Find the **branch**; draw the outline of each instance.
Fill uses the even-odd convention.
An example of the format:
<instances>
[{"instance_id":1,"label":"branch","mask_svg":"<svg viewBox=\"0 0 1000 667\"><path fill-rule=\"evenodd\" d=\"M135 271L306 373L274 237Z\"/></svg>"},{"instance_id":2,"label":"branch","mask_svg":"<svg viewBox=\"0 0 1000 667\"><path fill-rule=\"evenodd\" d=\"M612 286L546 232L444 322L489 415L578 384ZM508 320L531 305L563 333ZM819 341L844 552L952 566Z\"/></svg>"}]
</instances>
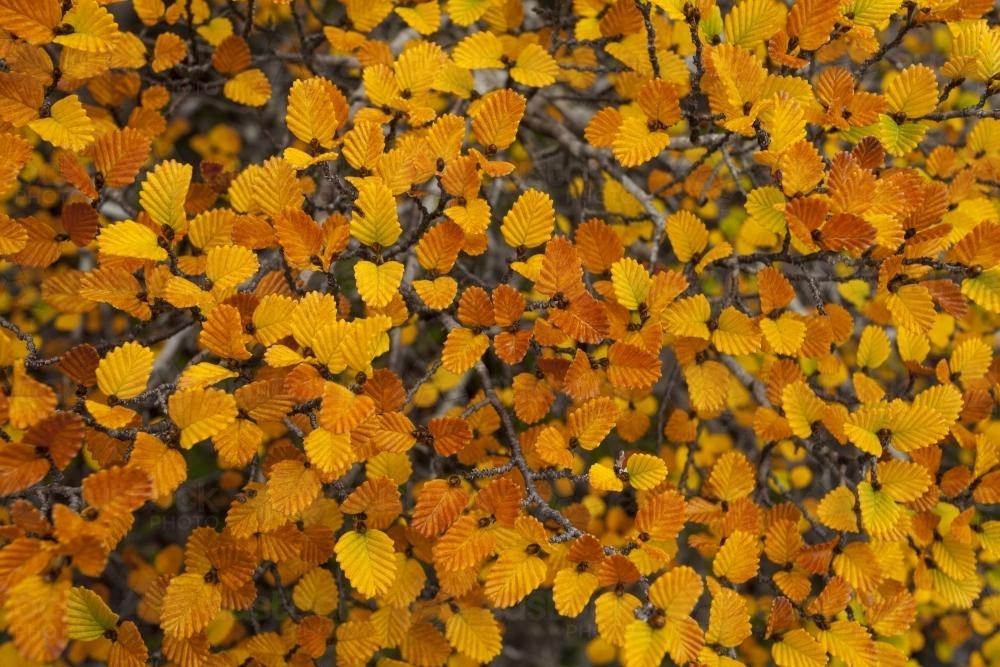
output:
<instances>
[{"instance_id":1,"label":"branch","mask_svg":"<svg viewBox=\"0 0 1000 667\"><path fill-rule=\"evenodd\" d=\"M557 510L548 505L540 495L535 484L535 475L524 457L517 431L509 412L499 399L488 371L484 363L480 359L475 366L485 393L491 404L500 416L511 451L512 464L519 470L524 480L526 494L525 505L534 506L541 518L555 521L564 531L562 535L553 536L549 541L560 542L578 537L583 533Z\"/></svg>"},{"instance_id":2,"label":"branch","mask_svg":"<svg viewBox=\"0 0 1000 667\"><path fill-rule=\"evenodd\" d=\"M10 331L20 340L24 343L28 351L28 357L25 361L26 366L33 366L38 365L38 351L32 336L24 331L1 315L0 316L0 327Z\"/></svg>"},{"instance_id":3,"label":"branch","mask_svg":"<svg viewBox=\"0 0 1000 667\"><path fill-rule=\"evenodd\" d=\"M652 240L653 248L650 259L650 270L654 264L658 248L664 236L666 215L654 204L654 196L632 180L621 167L614 164L606 154L588 145L573 132L563 125L556 122L541 110L536 108L529 111L524 117L522 125L536 132L553 137L575 157L596 160L600 167L614 176L627 192L637 199L654 224L654 231Z\"/></svg>"},{"instance_id":4,"label":"branch","mask_svg":"<svg viewBox=\"0 0 1000 667\"><path fill-rule=\"evenodd\" d=\"M641 0L634 0L634 4L642 16L644 22L647 39L647 51L650 61L654 78L659 79L661 75L660 68L656 51L656 33L651 18L652 7Z\"/></svg>"},{"instance_id":5,"label":"branch","mask_svg":"<svg viewBox=\"0 0 1000 667\"><path fill-rule=\"evenodd\" d=\"M901 44L905 35L917 26L914 20L914 15L916 8L916 4L910 1L907 5L907 15L904 23L900 28L896 35L888 42L880 46L878 50L870 57L859 65L855 73L855 79L860 82L867 72L873 65L882 60L891 49L895 48Z\"/></svg>"}]
</instances>

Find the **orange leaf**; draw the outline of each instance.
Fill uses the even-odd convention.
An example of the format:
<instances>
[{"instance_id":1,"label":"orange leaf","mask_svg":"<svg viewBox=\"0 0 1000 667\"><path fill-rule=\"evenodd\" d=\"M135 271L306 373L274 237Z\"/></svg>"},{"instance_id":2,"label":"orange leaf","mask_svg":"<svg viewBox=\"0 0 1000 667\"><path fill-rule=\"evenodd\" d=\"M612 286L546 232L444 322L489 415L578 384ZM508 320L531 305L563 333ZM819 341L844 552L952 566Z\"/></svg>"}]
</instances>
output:
<instances>
[{"instance_id":1,"label":"orange leaf","mask_svg":"<svg viewBox=\"0 0 1000 667\"><path fill-rule=\"evenodd\" d=\"M462 374L469 370L478 362L489 347L489 338L484 334L478 334L469 329L463 328L456 328L449 332L444 344L442 352L442 366L451 373Z\"/></svg>"},{"instance_id":2,"label":"orange leaf","mask_svg":"<svg viewBox=\"0 0 1000 667\"><path fill-rule=\"evenodd\" d=\"M455 476L448 479L437 479L426 482L421 488L412 514L412 528L425 537L435 537L443 532L454 523L468 502L469 496L463 488L459 477Z\"/></svg>"},{"instance_id":3,"label":"orange leaf","mask_svg":"<svg viewBox=\"0 0 1000 667\"><path fill-rule=\"evenodd\" d=\"M207 582L205 576L194 573L185 573L170 580L163 598L163 604L160 620L160 625L166 634L179 638L190 638L205 629L221 608L222 596L219 586Z\"/></svg>"},{"instance_id":4,"label":"orange leaf","mask_svg":"<svg viewBox=\"0 0 1000 667\"><path fill-rule=\"evenodd\" d=\"M364 524L371 528L384 529L394 522L402 510L399 491L393 481L385 477L378 477L366 481L352 492L345 500L340 509L346 514L365 514Z\"/></svg>"},{"instance_id":5,"label":"orange leaf","mask_svg":"<svg viewBox=\"0 0 1000 667\"><path fill-rule=\"evenodd\" d=\"M661 366L658 358L641 348L627 343L614 343L608 351L608 378L614 385L624 388L642 389L651 387L659 380L661 373Z\"/></svg>"}]
</instances>

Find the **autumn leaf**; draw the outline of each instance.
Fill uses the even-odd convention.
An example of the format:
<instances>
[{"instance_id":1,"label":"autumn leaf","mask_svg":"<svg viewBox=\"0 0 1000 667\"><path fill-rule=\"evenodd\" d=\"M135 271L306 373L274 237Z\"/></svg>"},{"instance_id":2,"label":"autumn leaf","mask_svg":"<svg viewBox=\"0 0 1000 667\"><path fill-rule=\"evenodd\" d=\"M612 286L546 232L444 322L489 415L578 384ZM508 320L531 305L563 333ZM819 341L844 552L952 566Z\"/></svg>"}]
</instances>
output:
<instances>
[{"instance_id":1,"label":"autumn leaf","mask_svg":"<svg viewBox=\"0 0 1000 667\"><path fill-rule=\"evenodd\" d=\"M393 581L396 565L392 540L383 532L373 529L361 531L347 531L337 541L335 548L337 562L354 588L366 597L373 597L386 591Z\"/></svg>"}]
</instances>

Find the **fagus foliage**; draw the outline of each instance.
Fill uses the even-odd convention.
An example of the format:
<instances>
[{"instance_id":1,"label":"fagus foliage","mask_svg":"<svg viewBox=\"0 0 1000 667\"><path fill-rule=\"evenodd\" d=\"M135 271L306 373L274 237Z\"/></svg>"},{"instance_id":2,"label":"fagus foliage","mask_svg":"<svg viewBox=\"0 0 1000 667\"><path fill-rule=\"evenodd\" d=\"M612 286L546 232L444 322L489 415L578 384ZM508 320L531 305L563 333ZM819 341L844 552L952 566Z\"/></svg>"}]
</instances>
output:
<instances>
[{"instance_id":1,"label":"fagus foliage","mask_svg":"<svg viewBox=\"0 0 1000 667\"><path fill-rule=\"evenodd\" d=\"M532 659L528 632L507 610L543 597L554 611L540 625L589 624L593 632L562 635L565 659L639 667L662 665L897 666L922 663L1000 664L1000 362L995 354L1000 313L1000 121L1000 18L992 0L581 0L525 4L517 0L135 0L0 0L0 497L0 664L457 665Z\"/></svg>"}]
</instances>

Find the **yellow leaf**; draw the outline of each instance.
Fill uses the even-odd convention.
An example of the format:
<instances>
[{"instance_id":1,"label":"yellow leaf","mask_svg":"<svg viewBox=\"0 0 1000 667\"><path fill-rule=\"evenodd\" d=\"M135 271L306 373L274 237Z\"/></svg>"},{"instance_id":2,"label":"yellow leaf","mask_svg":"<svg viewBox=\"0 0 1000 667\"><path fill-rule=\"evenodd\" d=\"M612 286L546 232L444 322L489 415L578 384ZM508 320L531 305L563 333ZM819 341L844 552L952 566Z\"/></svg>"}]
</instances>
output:
<instances>
[{"instance_id":1,"label":"yellow leaf","mask_svg":"<svg viewBox=\"0 0 1000 667\"><path fill-rule=\"evenodd\" d=\"M914 150L926 133L928 128L926 123L918 122L909 122L897 123L889 114L880 114L879 119L874 128L876 137L885 148L889 154L898 157L904 156Z\"/></svg>"},{"instance_id":2,"label":"yellow leaf","mask_svg":"<svg viewBox=\"0 0 1000 667\"><path fill-rule=\"evenodd\" d=\"M702 595L703 589L702 577L692 568L688 566L679 566L667 572L656 579L651 586L649 592L649 600L662 610L667 620L677 622L688 617Z\"/></svg>"},{"instance_id":3,"label":"yellow leaf","mask_svg":"<svg viewBox=\"0 0 1000 667\"><path fill-rule=\"evenodd\" d=\"M834 657L840 660L849 667L864 667L878 663L875 644L868 631L859 622L848 620L839 620L831 623L828 629L818 631L820 643L824 649Z\"/></svg>"},{"instance_id":4,"label":"yellow leaf","mask_svg":"<svg viewBox=\"0 0 1000 667\"><path fill-rule=\"evenodd\" d=\"M1000 313L1000 267L994 267L986 270L974 277L963 279L960 291L975 303L991 313Z\"/></svg>"},{"instance_id":5,"label":"yellow leaf","mask_svg":"<svg viewBox=\"0 0 1000 667\"><path fill-rule=\"evenodd\" d=\"M761 118L761 124L768 133L771 139L766 152L760 155L760 159L774 155L775 159L798 142L806 138L805 128L806 124L803 107L796 99L780 92L774 99L774 104L763 112Z\"/></svg>"},{"instance_id":6,"label":"yellow leaf","mask_svg":"<svg viewBox=\"0 0 1000 667\"><path fill-rule=\"evenodd\" d=\"M784 24L786 11L784 6L773 0L743 0L735 5L725 18L724 23L725 34L728 42L743 47L752 48L761 44L781 29Z\"/></svg>"},{"instance_id":7,"label":"yellow leaf","mask_svg":"<svg viewBox=\"0 0 1000 667\"><path fill-rule=\"evenodd\" d=\"M42 138L58 148L63 148L75 151L81 151L93 142L95 135L95 128L79 99L76 95L70 95L55 102L51 107L47 117L33 120L27 125Z\"/></svg>"},{"instance_id":8,"label":"yellow leaf","mask_svg":"<svg viewBox=\"0 0 1000 667\"><path fill-rule=\"evenodd\" d=\"M380 646L374 624L367 620L361 621L359 620L336 624L336 640L338 663L346 665L367 665Z\"/></svg>"},{"instance_id":9,"label":"yellow leaf","mask_svg":"<svg viewBox=\"0 0 1000 667\"><path fill-rule=\"evenodd\" d=\"M291 86L288 99L287 124L290 131L301 141L309 143L315 140L321 147L328 148L333 145L334 133L346 120L344 114L347 109L346 99L336 86L324 77L315 76L308 79L295 81Z\"/></svg>"},{"instance_id":10,"label":"yellow leaf","mask_svg":"<svg viewBox=\"0 0 1000 667\"><path fill-rule=\"evenodd\" d=\"M295 586L292 597L297 608L306 611L310 611L321 616L329 614L337 609L339 603L338 588L333 575L329 570L323 567L317 567L310 570L298 580Z\"/></svg>"},{"instance_id":11,"label":"yellow leaf","mask_svg":"<svg viewBox=\"0 0 1000 667\"><path fill-rule=\"evenodd\" d=\"M868 368L878 368L888 360L891 351L889 339L881 327L874 325L867 325L863 331L858 344L857 361L860 366Z\"/></svg>"},{"instance_id":12,"label":"yellow leaf","mask_svg":"<svg viewBox=\"0 0 1000 667\"><path fill-rule=\"evenodd\" d=\"M913 595L908 590L900 590L894 594L880 599L872 604L868 605L865 614L866 622L876 633L885 637L894 637L904 634L911 626L915 619L917 605Z\"/></svg>"},{"instance_id":13,"label":"yellow leaf","mask_svg":"<svg viewBox=\"0 0 1000 667\"><path fill-rule=\"evenodd\" d=\"M849 532L858 532L858 527L856 509L856 499L853 492L845 486L839 486L825 495L818 506L817 517L822 523L833 530Z\"/></svg>"},{"instance_id":14,"label":"yellow leaf","mask_svg":"<svg viewBox=\"0 0 1000 667\"><path fill-rule=\"evenodd\" d=\"M879 462L877 469L877 478L883 492L897 502L908 502L913 501L923 495L931 485L931 480L926 468L916 463L894 459L889 461Z\"/></svg>"},{"instance_id":15,"label":"yellow leaf","mask_svg":"<svg viewBox=\"0 0 1000 667\"><path fill-rule=\"evenodd\" d=\"M954 385L935 385L921 392L914 398L913 405L931 408L940 415L945 425L949 426L955 423L963 408L964 404L961 392Z\"/></svg>"},{"instance_id":16,"label":"yellow leaf","mask_svg":"<svg viewBox=\"0 0 1000 667\"><path fill-rule=\"evenodd\" d=\"M696 411L709 413L719 410L724 406L728 396L730 373L721 363L714 361L708 361L701 364L690 364L683 369L684 378L687 383L692 406Z\"/></svg>"},{"instance_id":17,"label":"yellow leaf","mask_svg":"<svg viewBox=\"0 0 1000 667\"><path fill-rule=\"evenodd\" d=\"M634 613L636 609L642 606L640 600L630 593L619 595L612 591L608 591L598 596L595 602L595 620L599 635L611 645L619 647L625 644L626 628L636 620Z\"/></svg>"},{"instance_id":18,"label":"yellow leaf","mask_svg":"<svg viewBox=\"0 0 1000 667\"><path fill-rule=\"evenodd\" d=\"M772 656L779 667L825 667L828 663L828 658L825 650L814 637L801 628L796 628L782 635L781 641L772 644Z\"/></svg>"},{"instance_id":19,"label":"yellow leaf","mask_svg":"<svg viewBox=\"0 0 1000 667\"><path fill-rule=\"evenodd\" d=\"M821 420L826 411L826 404L818 398L808 384L802 380L798 380L785 386L782 392L782 407L793 433L800 438L808 438L812 433L812 425Z\"/></svg>"},{"instance_id":20,"label":"yellow leaf","mask_svg":"<svg viewBox=\"0 0 1000 667\"><path fill-rule=\"evenodd\" d=\"M516 82L526 86L538 88L554 84L560 71L556 61L542 46L536 43L530 43L520 53L510 71L511 76Z\"/></svg>"},{"instance_id":21,"label":"yellow leaf","mask_svg":"<svg viewBox=\"0 0 1000 667\"><path fill-rule=\"evenodd\" d=\"M914 451L935 444L947 435L950 426L938 411L928 406L915 404L907 405L894 401L888 426L891 432L891 445L903 453Z\"/></svg>"},{"instance_id":22,"label":"yellow leaf","mask_svg":"<svg viewBox=\"0 0 1000 667\"><path fill-rule=\"evenodd\" d=\"M690 262L704 251L708 244L709 234L705 224L693 214L688 211L680 211L671 215L666 222L666 230L671 248L682 263Z\"/></svg>"},{"instance_id":23,"label":"yellow leaf","mask_svg":"<svg viewBox=\"0 0 1000 667\"><path fill-rule=\"evenodd\" d=\"M964 383L977 380L986 375L993 360L993 352L989 345L978 338L969 338L955 347L949 360L949 367L952 373L958 373Z\"/></svg>"},{"instance_id":24,"label":"yellow leaf","mask_svg":"<svg viewBox=\"0 0 1000 667\"><path fill-rule=\"evenodd\" d=\"M489 9L492 3L488 0L446 0L445 9L452 21L458 25L464 27L470 26L484 15Z\"/></svg>"},{"instance_id":25,"label":"yellow leaf","mask_svg":"<svg viewBox=\"0 0 1000 667\"><path fill-rule=\"evenodd\" d=\"M96 372L98 388L109 397L114 396L120 399L130 399L144 391L153 367L154 355L151 350L135 342L128 342L108 353L98 365Z\"/></svg>"},{"instance_id":26,"label":"yellow leaf","mask_svg":"<svg viewBox=\"0 0 1000 667\"><path fill-rule=\"evenodd\" d=\"M573 467L574 457L563 434L555 426L545 426L538 435L535 445L535 449L542 460L551 465L568 469Z\"/></svg>"},{"instance_id":27,"label":"yellow leaf","mask_svg":"<svg viewBox=\"0 0 1000 667\"><path fill-rule=\"evenodd\" d=\"M937 79L934 70L925 65L919 64L907 67L891 80L885 90L884 95L889 105L889 110L894 114L901 114L908 118L918 118L929 114L937 107L938 99Z\"/></svg>"},{"instance_id":28,"label":"yellow leaf","mask_svg":"<svg viewBox=\"0 0 1000 667\"><path fill-rule=\"evenodd\" d=\"M487 600L497 608L508 608L514 606L544 582L547 570L545 563L539 555L544 553L538 544L532 544L526 549L511 549L502 552L487 574L483 590Z\"/></svg>"},{"instance_id":29,"label":"yellow leaf","mask_svg":"<svg viewBox=\"0 0 1000 667\"><path fill-rule=\"evenodd\" d=\"M15 220L0 212L0 255L11 255L19 252L27 245L28 237L27 230Z\"/></svg>"},{"instance_id":30,"label":"yellow leaf","mask_svg":"<svg viewBox=\"0 0 1000 667\"><path fill-rule=\"evenodd\" d=\"M351 235L363 244L385 248L391 246L399 237L402 231L399 221L395 199L391 191L379 177L370 177L354 182L359 194L355 203L356 207L350 225Z\"/></svg>"},{"instance_id":31,"label":"yellow leaf","mask_svg":"<svg viewBox=\"0 0 1000 667\"><path fill-rule=\"evenodd\" d=\"M223 88L223 92L226 97L236 103L254 107L264 106L271 98L271 87L267 77L262 70L254 68L243 71L228 79Z\"/></svg>"},{"instance_id":32,"label":"yellow leaf","mask_svg":"<svg viewBox=\"0 0 1000 667\"><path fill-rule=\"evenodd\" d=\"M168 400L168 412L170 417L181 430L180 443L182 448L189 449L199 442L216 435L236 420L238 412L234 396L218 389L191 389L174 392Z\"/></svg>"},{"instance_id":33,"label":"yellow leaf","mask_svg":"<svg viewBox=\"0 0 1000 667\"><path fill-rule=\"evenodd\" d=\"M519 197L502 221L500 229L506 243L513 248L532 248L544 244L551 237L555 221L555 213L552 199L549 195L534 189L529 189Z\"/></svg>"},{"instance_id":34,"label":"yellow leaf","mask_svg":"<svg viewBox=\"0 0 1000 667\"><path fill-rule=\"evenodd\" d=\"M299 171L304 170L311 166L325 162L331 162L337 159L338 153L331 151L313 155L292 147L288 147L282 153L282 158L296 170Z\"/></svg>"},{"instance_id":35,"label":"yellow leaf","mask_svg":"<svg viewBox=\"0 0 1000 667\"><path fill-rule=\"evenodd\" d=\"M387 534L375 529L367 529L363 531L355 530L344 533L338 540L335 547L337 562L350 582L353 588L366 597L374 597L387 591L393 582L397 565L393 541Z\"/></svg>"},{"instance_id":36,"label":"yellow leaf","mask_svg":"<svg viewBox=\"0 0 1000 667\"><path fill-rule=\"evenodd\" d=\"M845 13L849 12L852 17L853 23L857 25L878 28L884 27L884 23L895 11L899 9L901 4L900 0L853 0L844 5Z\"/></svg>"},{"instance_id":37,"label":"yellow leaf","mask_svg":"<svg viewBox=\"0 0 1000 667\"><path fill-rule=\"evenodd\" d=\"M644 620L635 620L625 628L624 655L624 667L659 667L666 656L668 640L667 633L661 628L655 628L648 622Z\"/></svg>"},{"instance_id":38,"label":"yellow leaf","mask_svg":"<svg viewBox=\"0 0 1000 667\"><path fill-rule=\"evenodd\" d=\"M396 7L394 11L412 28L422 35L427 36L437 31L441 23L441 10L438 1L434 1L420 3L410 7Z\"/></svg>"},{"instance_id":39,"label":"yellow leaf","mask_svg":"<svg viewBox=\"0 0 1000 667\"><path fill-rule=\"evenodd\" d=\"M601 492L618 492L622 490L624 486L622 481L609 466L599 463L595 463L588 469L588 480L591 488L596 491Z\"/></svg>"},{"instance_id":40,"label":"yellow leaf","mask_svg":"<svg viewBox=\"0 0 1000 667\"><path fill-rule=\"evenodd\" d=\"M52 414L57 404L57 398L53 389L30 376L27 372L24 361L20 359L13 363L13 375L7 410L10 424L16 429L28 429Z\"/></svg>"},{"instance_id":41,"label":"yellow leaf","mask_svg":"<svg viewBox=\"0 0 1000 667\"><path fill-rule=\"evenodd\" d=\"M974 548L966 542L951 535L946 535L939 541L935 541L932 547L931 554L935 563L944 575L958 581L978 580L977 571L977 560Z\"/></svg>"},{"instance_id":42,"label":"yellow leaf","mask_svg":"<svg viewBox=\"0 0 1000 667\"><path fill-rule=\"evenodd\" d=\"M104 600L96 593L89 589L81 587L75 587L70 589L66 597L66 623L68 638L77 640L90 641L103 637L106 631L114 629L118 621L119 616L111 611Z\"/></svg>"},{"instance_id":43,"label":"yellow leaf","mask_svg":"<svg viewBox=\"0 0 1000 667\"><path fill-rule=\"evenodd\" d=\"M398 292L404 272L404 265L397 261L391 261L380 264L376 264L366 260L361 260L355 265L354 270L358 293L367 305L374 308L386 307Z\"/></svg>"},{"instance_id":44,"label":"yellow leaf","mask_svg":"<svg viewBox=\"0 0 1000 667\"><path fill-rule=\"evenodd\" d=\"M704 634L698 622L693 618L687 617L668 623L660 630L666 635L667 649L668 653L676 664L690 664L698 655L704 645Z\"/></svg>"},{"instance_id":45,"label":"yellow leaf","mask_svg":"<svg viewBox=\"0 0 1000 667\"><path fill-rule=\"evenodd\" d=\"M118 27L111 13L94 0L76 0L72 8L63 16L63 22L73 29L54 37L52 41L72 49L92 53L110 53L115 46Z\"/></svg>"},{"instance_id":46,"label":"yellow leaf","mask_svg":"<svg viewBox=\"0 0 1000 667\"><path fill-rule=\"evenodd\" d=\"M647 269L634 259L630 257L625 257L615 262L611 268L612 281L615 292L615 297L621 305L629 310L638 310L639 306L645 303L652 282Z\"/></svg>"},{"instance_id":47,"label":"yellow leaf","mask_svg":"<svg viewBox=\"0 0 1000 667\"><path fill-rule=\"evenodd\" d=\"M736 648L747 638L751 635L750 619L746 599L734 590L720 585L714 579L708 579L708 586L711 597L711 604L708 629L705 638L707 642L717 644L731 648Z\"/></svg>"},{"instance_id":48,"label":"yellow leaf","mask_svg":"<svg viewBox=\"0 0 1000 667\"><path fill-rule=\"evenodd\" d=\"M622 121L612 142L612 150L615 157L623 167L629 168L640 166L660 153L669 145L670 137L665 131L650 131L649 122L644 115L629 115L623 116Z\"/></svg>"},{"instance_id":49,"label":"yellow leaf","mask_svg":"<svg viewBox=\"0 0 1000 667\"><path fill-rule=\"evenodd\" d=\"M921 334L927 334L934 325L936 314L931 295L926 287L916 284L901 286L894 294L890 294L886 300L886 306L892 314L896 324L899 326Z\"/></svg>"},{"instance_id":50,"label":"yellow leaf","mask_svg":"<svg viewBox=\"0 0 1000 667\"><path fill-rule=\"evenodd\" d=\"M254 312L252 319L255 337L262 345L269 346L291 333L291 325L289 320L297 305L296 301L290 297L277 294L270 294L263 297Z\"/></svg>"},{"instance_id":51,"label":"yellow leaf","mask_svg":"<svg viewBox=\"0 0 1000 667\"><path fill-rule=\"evenodd\" d=\"M352 167L359 170L366 169L370 171L374 169L385 149L385 139L381 125L373 122L361 121L355 123L354 127L345 134L343 142L343 153L345 158Z\"/></svg>"},{"instance_id":52,"label":"yellow leaf","mask_svg":"<svg viewBox=\"0 0 1000 667\"><path fill-rule=\"evenodd\" d=\"M127 467L135 467L144 471L152 482L152 494L154 498L161 498L174 491L187 477L187 466L184 457L177 451L169 447L161 440L147 433L139 432L136 436L135 443Z\"/></svg>"},{"instance_id":53,"label":"yellow leaf","mask_svg":"<svg viewBox=\"0 0 1000 667\"><path fill-rule=\"evenodd\" d=\"M575 618L581 614L598 587L599 581L597 576L592 572L586 570L582 571L575 567L562 569L556 574L553 584L553 600L558 613L569 618Z\"/></svg>"},{"instance_id":54,"label":"yellow leaf","mask_svg":"<svg viewBox=\"0 0 1000 667\"><path fill-rule=\"evenodd\" d=\"M306 454L310 462L320 470L328 475L339 477L348 471L356 460L356 455L351 446L351 439L348 433L335 434L321 427L313 430L306 436L303 443Z\"/></svg>"},{"instance_id":55,"label":"yellow leaf","mask_svg":"<svg viewBox=\"0 0 1000 667\"><path fill-rule=\"evenodd\" d=\"M150 228L135 221L122 221L102 228L98 240L100 251L106 255L160 261L167 259L168 255L167 251L159 245L159 237Z\"/></svg>"},{"instance_id":56,"label":"yellow leaf","mask_svg":"<svg viewBox=\"0 0 1000 667\"><path fill-rule=\"evenodd\" d=\"M394 609L408 609L416 600L423 589L427 579L420 562L412 558L407 558L405 554L396 552L397 568L393 585L382 597L385 605ZM405 483L411 473L407 471L402 482Z\"/></svg>"},{"instance_id":57,"label":"yellow leaf","mask_svg":"<svg viewBox=\"0 0 1000 667\"><path fill-rule=\"evenodd\" d=\"M704 293L695 296L679 300L670 305L666 311L666 327L667 331L677 336L699 338L706 340L710 339L710 332L707 323L711 316L711 307Z\"/></svg>"},{"instance_id":58,"label":"yellow leaf","mask_svg":"<svg viewBox=\"0 0 1000 667\"><path fill-rule=\"evenodd\" d=\"M490 68L499 69L504 68L504 62L500 59L504 54L503 45L499 38L492 31L479 31L465 37L453 48L452 57L458 66L469 69L486 69Z\"/></svg>"},{"instance_id":59,"label":"yellow leaf","mask_svg":"<svg viewBox=\"0 0 1000 667\"><path fill-rule=\"evenodd\" d=\"M456 280L450 276L440 276L432 280L414 280L412 284L415 292L426 305L433 310L444 310L452 304L457 293L458 284Z\"/></svg>"},{"instance_id":60,"label":"yellow leaf","mask_svg":"<svg viewBox=\"0 0 1000 667\"><path fill-rule=\"evenodd\" d=\"M749 495L755 487L754 472L749 462L741 452L731 451L722 455L713 467L706 484L705 492L711 497L730 502Z\"/></svg>"},{"instance_id":61,"label":"yellow leaf","mask_svg":"<svg viewBox=\"0 0 1000 667\"><path fill-rule=\"evenodd\" d=\"M712 342L718 351L730 355L745 355L757 353L761 348L761 336L759 328L754 321L730 305L720 313L715 330L712 333Z\"/></svg>"},{"instance_id":62,"label":"yellow leaf","mask_svg":"<svg viewBox=\"0 0 1000 667\"><path fill-rule=\"evenodd\" d=\"M661 458L649 454L635 453L627 459L625 467L629 475L628 479L631 486L641 490L649 490L655 488L665 479L667 472L667 466Z\"/></svg>"},{"instance_id":63,"label":"yellow leaf","mask_svg":"<svg viewBox=\"0 0 1000 667\"><path fill-rule=\"evenodd\" d=\"M192 166L169 160L158 164L154 170L148 174L142 185L139 198L140 204L146 211L155 224L162 226L167 225L176 232L186 231L187 222L184 206L192 176Z\"/></svg>"},{"instance_id":64,"label":"yellow leaf","mask_svg":"<svg viewBox=\"0 0 1000 667\"><path fill-rule=\"evenodd\" d=\"M726 539L713 561L713 572L716 576L737 584L743 583L756 576L758 571L761 546L756 535L747 531L737 530Z\"/></svg>"},{"instance_id":65,"label":"yellow leaf","mask_svg":"<svg viewBox=\"0 0 1000 667\"><path fill-rule=\"evenodd\" d=\"M487 663L499 655L502 649L502 639L499 625L489 610L480 608L463 608L447 618L445 625L445 636L449 644L458 652L480 663Z\"/></svg>"},{"instance_id":66,"label":"yellow leaf","mask_svg":"<svg viewBox=\"0 0 1000 667\"><path fill-rule=\"evenodd\" d=\"M889 425L889 407L883 404L872 404L870 405L863 405L856 411L850 414L844 424L844 432L852 443L860 449L875 456L879 456L882 452L882 439L880 432Z\"/></svg>"},{"instance_id":67,"label":"yellow leaf","mask_svg":"<svg viewBox=\"0 0 1000 667\"><path fill-rule=\"evenodd\" d=\"M227 298L232 290L255 275L259 267L257 258L253 251L242 246L232 245L224 245L211 248L207 254L205 269L206 277L211 281L212 291L217 297Z\"/></svg>"},{"instance_id":68,"label":"yellow leaf","mask_svg":"<svg viewBox=\"0 0 1000 667\"><path fill-rule=\"evenodd\" d=\"M902 507L894 502L888 494L880 490L876 490L870 482L863 481L858 484L857 491L861 515L862 523L869 534L876 538L890 540L903 538L910 522Z\"/></svg>"},{"instance_id":69,"label":"yellow leaf","mask_svg":"<svg viewBox=\"0 0 1000 667\"><path fill-rule=\"evenodd\" d=\"M760 328L772 349L777 353L791 356L797 354L805 341L806 331L806 325L790 312L784 312L777 320L765 318L760 321Z\"/></svg>"}]
</instances>

